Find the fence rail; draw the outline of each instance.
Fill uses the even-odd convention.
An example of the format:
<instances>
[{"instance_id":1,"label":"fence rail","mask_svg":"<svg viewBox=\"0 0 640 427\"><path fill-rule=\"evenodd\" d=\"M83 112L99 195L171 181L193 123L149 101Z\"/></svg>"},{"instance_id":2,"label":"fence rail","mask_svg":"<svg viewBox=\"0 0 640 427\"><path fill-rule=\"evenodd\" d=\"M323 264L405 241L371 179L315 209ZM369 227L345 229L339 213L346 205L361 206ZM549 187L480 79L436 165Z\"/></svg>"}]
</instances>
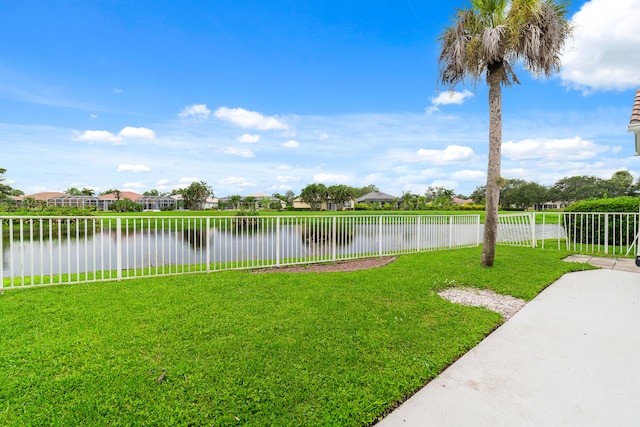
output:
<instances>
[{"instance_id":1,"label":"fence rail","mask_svg":"<svg viewBox=\"0 0 640 427\"><path fill-rule=\"evenodd\" d=\"M480 244L481 226L479 215L366 216L303 217L42 217L0 216L2 226L0 288L8 288L68 283L115 280L176 274L212 272L233 269L244 269L324 262L475 246ZM498 244L562 249L580 253L628 256L639 255L640 214L620 213L524 213L499 215Z\"/></svg>"},{"instance_id":2,"label":"fence rail","mask_svg":"<svg viewBox=\"0 0 640 427\"><path fill-rule=\"evenodd\" d=\"M545 213L529 213L500 215L498 239L500 244L547 248L551 245L559 249L569 250L577 253L625 256L632 256L638 253L638 240L640 233L640 213L585 213L563 212Z\"/></svg>"},{"instance_id":3,"label":"fence rail","mask_svg":"<svg viewBox=\"0 0 640 427\"><path fill-rule=\"evenodd\" d=\"M2 224L0 286L5 288L124 279L177 274L210 272L233 269L243 269L323 262L446 249L480 245L480 215L422 216L346 216L324 217L47 217L0 217Z\"/></svg>"}]
</instances>

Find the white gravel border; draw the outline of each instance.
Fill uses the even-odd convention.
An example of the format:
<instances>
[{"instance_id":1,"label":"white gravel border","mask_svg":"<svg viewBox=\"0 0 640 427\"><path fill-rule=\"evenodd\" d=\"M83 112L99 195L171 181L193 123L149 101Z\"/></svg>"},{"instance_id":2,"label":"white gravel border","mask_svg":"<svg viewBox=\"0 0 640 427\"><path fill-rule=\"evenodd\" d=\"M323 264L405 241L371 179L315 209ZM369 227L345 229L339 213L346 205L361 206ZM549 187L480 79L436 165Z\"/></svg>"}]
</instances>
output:
<instances>
[{"instance_id":1,"label":"white gravel border","mask_svg":"<svg viewBox=\"0 0 640 427\"><path fill-rule=\"evenodd\" d=\"M500 313L506 322L510 318L526 305L526 301L510 296L498 294L492 291L465 287L466 288L451 288L438 292L438 295L454 303L470 306L477 306L484 307L490 310Z\"/></svg>"}]
</instances>

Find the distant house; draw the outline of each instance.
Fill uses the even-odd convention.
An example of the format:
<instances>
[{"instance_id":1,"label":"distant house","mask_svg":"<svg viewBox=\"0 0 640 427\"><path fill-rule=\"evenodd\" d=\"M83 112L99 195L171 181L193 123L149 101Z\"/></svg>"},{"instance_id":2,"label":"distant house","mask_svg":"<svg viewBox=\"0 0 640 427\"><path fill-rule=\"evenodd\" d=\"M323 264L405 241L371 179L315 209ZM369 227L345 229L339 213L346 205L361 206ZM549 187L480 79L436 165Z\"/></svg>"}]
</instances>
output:
<instances>
[{"instance_id":1,"label":"distant house","mask_svg":"<svg viewBox=\"0 0 640 427\"><path fill-rule=\"evenodd\" d=\"M246 208L259 210L260 209L270 209L272 204L278 203L279 209L286 209L287 203L280 199L261 192L257 192L244 196L242 196L239 201L240 205ZM239 207L234 205L232 202L232 196L226 196L219 200L221 206L228 210L233 210ZM268 200L269 206L264 206L264 202Z\"/></svg>"},{"instance_id":2,"label":"distant house","mask_svg":"<svg viewBox=\"0 0 640 427\"><path fill-rule=\"evenodd\" d=\"M73 195L63 194L63 195L52 197L47 199L46 204L50 206L63 207L74 207L82 209L94 208L97 210L108 210L105 206L108 203L96 196L78 195Z\"/></svg>"},{"instance_id":3,"label":"distant house","mask_svg":"<svg viewBox=\"0 0 640 427\"><path fill-rule=\"evenodd\" d=\"M286 209L286 202L280 199L266 194L261 192L256 192L243 197L243 201L245 201L249 198L253 198L255 205L255 209L261 209L270 208L271 203L279 203L280 209ZM269 206L263 206L263 203L267 200L269 200Z\"/></svg>"},{"instance_id":4,"label":"distant house","mask_svg":"<svg viewBox=\"0 0 640 427\"><path fill-rule=\"evenodd\" d=\"M630 123L628 129L629 132L634 132L635 136L635 155L640 157L640 89L637 89L631 115Z\"/></svg>"},{"instance_id":5,"label":"distant house","mask_svg":"<svg viewBox=\"0 0 640 427\"><path fill-rule=\"evenodd\" d=\"M385 193L379 192L372 192L356 199L355 202L356 204L360 203L367 204L380 203L381 205L388 204L394 205L397 204L397 197Z\"/></svg>"},{"instance_id":6,"label":"distant house","mask_svg":"<svg viewBox=\"0 0 640 427\"><path fill-rule=\"evenodd\" d=\"M473 200L471 199L462 199L457 197L453 197L451 200L451 203L455 205L473 204Z\"/></svg>"},{"instance_id":7,"label":"distant house","mask_svg":"<svg viewBox=\"0 0 640 427\"><path fill-rule=\"evenodd\" d=\"M104 194L99 196L100 199L105 200L112 200L114 201L127 199L132 201L136 201L138 199L143 196L141 194L130 191L120 191L119 194L114 193Z\"/></svg>"},{"instance_id":8,"label":"distant house","mask_svg":"<svg viewBox=\"0 0 640 427\"><path fill-rule=\"evenodd\" d=\"M217 209L219 204L219 200L223 200L213 197L207 197L205 201L202 206L202 209ZM185 209L182 203L183 197L181 194L176 194L168 197L172 198L179 209Z\"/></svg>"},{"instance_id":9,"label":"distant house","mask_svg":"<svg viewBox=\"0 0 640 427\"><path fill-rule=\"evenodd\" d=\"M113 193L106 194L98 196L101 201L102 199L102 207L100 210L108 211L113 203L119 200L127 199L136 203L139 198L143 197L141 194L130 191L120 191L119 194Z\"/></svg>"},{"instance_id":10,"label":"distant house","mask_svg":"<svg viewBox=\"0 0 640 427\"><path fill-rule=\"evenodd\" d=\"M296 209L311 209L311 207L307 202L301 201L303 200L299 197L298 197L293 200L293 208ZM326 204L324 204L325 208L326 210Z\"/></svg>"},{"instance_id":11,"label":"distant house","mask_svg":"<svg viewBox=\"0 0 640 427\"><path fill-rule=\"evenodd\" d=\"M28 198L28 199L32 199L42 204L47 204L48 200L55 197L64 196L66 193L58 192L39 192L41 193L36 193L28 195L20 196L13 197L18 207L22 207L23 201Z\"/></svg>"},{"instance_id":12,"label":"distant house","mask_svg":"<svg viewBox=\"0 0 640 427\"><path fill-rule=\"evenodd\" d=\"M570 205L570 203L565 201L548 201L543 203L534 205L533 209L536 210L559 210L564 208Z\"/></svg>"},{"instance_id":13,"label":"distant house","mask_svg":"<svg viewBox=\"0 0 640 427\"><path fill-rule=\"evenodd\" d=\"M352 199L346 201L340 206L332 200L321 201L319 209L321 211L328 211L349 210L354 209L355 201ZM300 197L293 200L293 205L294 209L311 209L311 206L307 203L303 201Z\"/></svg>"},{"instance_id":14,"label":"distant house","mask_svg":"<svg viewBox=\"0 0 640 427\"><path fill-rule=\"evenodd\" d=\"M86 196L82 195L74 196L59 192L45 192L22 196L13 197L19 207L21 207L25 199L34 199L39 203L51 206L87 208L93 207L97 210L104 211L108 211L113 203L126 199L142 205L143 210L161 210L179 206L182 199L182 195L166 196L146 196L130 191L121 191L119 194L111 193L98 196ZM208 197L203 205L203 209L214 209L218 207L218 199L213 197Z\"/></svg>"},{"instance_id":15,"label":"distant house","mask_svg":"<svg viewBox=\"0 0 640 427\"><path fill-rule=\"evenodd\" d=\"M168 196L142 196L135 201L142 205L144 211L149 211L165 210L175 208L177 205L177 200L172 197Z\"/></svg>"},{"instance_id":16,"label":"distant house","mask_svg":"<svg viewBox=\"0 0 640 427\"><path fill-rule=\"evenodd\" d=\"M15 197L16 202L19 207L23 205L25 199L32 199L44 205L62 207L75 207L84 209L93 207L97 210L108 211L111 205L118 200L115 194L107 194L98 196L76 195L71 195L60 192L42 192L23 196ZM128 199L135 202L142 196L138 193L127 191L121 191L119 200Z\"/></svg>"}]
</instances>

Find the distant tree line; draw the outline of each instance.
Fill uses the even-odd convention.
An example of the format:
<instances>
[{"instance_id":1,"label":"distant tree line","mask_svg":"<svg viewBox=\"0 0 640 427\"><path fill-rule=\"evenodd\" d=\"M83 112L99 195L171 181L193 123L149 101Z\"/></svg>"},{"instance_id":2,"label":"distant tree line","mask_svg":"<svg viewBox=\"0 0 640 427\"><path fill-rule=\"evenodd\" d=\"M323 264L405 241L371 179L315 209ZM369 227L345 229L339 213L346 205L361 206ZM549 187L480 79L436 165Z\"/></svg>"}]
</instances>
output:
<instances>
[{"instance_id":1,"label":"distant tree line","mask_svg":"<svg viewBox=\"0 0 640 427\"><path fill-rule=\"evenodd\" d=\"M547 202L560 202L565 206L578 201L594 199L611 198L623 196L640 196L640 178L634 183L633 176L629 171L621 170L614 173L610 179L603 179L598 177L585 175L580 176L564 177L551 186L547 187L532 181L527 181L519 179L501 179L499 206L504 209L514 208L523 209L543 204ZM474 203L484 204L485 196L485 186L478 186L470 196Z\"/></svg>"},{"instance_id":2,"label":"distant tree line","mask_svg":"<svg viewBox=\"0 0 640 427\"><path fill-rule=\"evenodd\" d=\"M301 201L308 204L312 210L320 210L323 205L331 202L335 204L338 210L342 210L347 202L358 198L370 193L379 191L375 185L370 185L359 188L348 186L343 184L327 186L321 183L314 183L308 185L302 189L299 197Z\"/></svg>"},{"instance_id":3,"label":"distant tree line","mask_svg":"<svg viewBox=\"0 0 640 427\"><path fill-rule=\"evenodd\" d=\"M587 175L564 177L551 186L545 186L532 181L527 181L520 179L501 179L499 204L502 209L516 209L539 208L546 202L558 202L566 206L577 201L625 196L640 196L640 177L634 182L633 176L629 171L619 170L608 179ZM468 197L441 186L431 186L421 195L410 192L405 192L388 206L365 205L365 209L376 209L424 210L431 209L445 210L459 207L452 203L452 198L471 199L475 205L467 208L481 207L485 202L485 186L478 186ZM299 196L300 200L308 204L312 210L319 210L330 202L339 210L343 209L347 203L372 192L379 192L378 187L372 184L362 187L354 187L342 184L327 186L321 183L312 183L302 189ZM188 187L162 193L155 189L143 192L144 196L169 196L178 194L182 196L178 205L190 210L202 210L208 198L214 196L213 188L203 181L192 182ZM229 198L228 205L219 207L239 210L256 209L281 209L281 204L268 197L258 199L234 194ZM15 202L11 197L24 195L23 191L13 188L5 183L6 169L0 167L0 204L3 210L8 211ZM114 194L116 201L109 206L113 211L142 211L141 205L122 197L122 190L110 189L99 194ZM65 194L77 196L95 196L95 190L85 187L81 189L72 187L64 191ZM285 194L274 193L272 197L284 201L287 206L292 206L296 195L289 189ZM24 199L23 207L29 209L43 209L36 200Z\"/></svg>"}]
</instances>

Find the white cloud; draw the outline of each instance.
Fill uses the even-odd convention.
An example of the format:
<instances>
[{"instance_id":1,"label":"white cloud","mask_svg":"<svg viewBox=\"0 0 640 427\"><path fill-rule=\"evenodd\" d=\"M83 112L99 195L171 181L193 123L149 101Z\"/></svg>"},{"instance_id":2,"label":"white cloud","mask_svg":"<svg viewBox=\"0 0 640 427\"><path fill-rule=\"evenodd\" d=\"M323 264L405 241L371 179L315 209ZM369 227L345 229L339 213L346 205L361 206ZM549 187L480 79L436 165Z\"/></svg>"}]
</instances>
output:
<instances>
[{"instance_id":1,"label":"white cloud","mask_svg":"<svg viewBox=\"0 0 640 427\"><path fill-rule=\"evenodd\" d=\"M86 130L81 133L75 132L74 139L91 143L103 143L117 145L125 144L124 138L151 139L155 139L155 133L153 130L141 127L136 128L127 126L125 127L116 135L108 131L102 130Z\"/></svg>"},{"instance_id":2,"label":"white cloud","mask_svg":"<svg viewBox=\"0 0 640 427\"><path fill-rule=\"evenodd\" d=\"M276 177L277 181L284 183L291 182L299 182L300 180L300 178L299 177L291 176L278 176Z\"/></svg>"},{"instance_id":3,"label":"white cloud","mask_svg":"<svg viewBox=\"0 0 640 427\"><path fill-rule=\"evenodd\" d=\"M345 184L349 182L351 178L347 175L339 174L331 174L319 173L314 176L313 179L314 182L326 184L330 183L331 184Z\"/></svg>"},{"instance_id":4,"label":"white cloud","mask_svg":"<svg viewBox=\"0 0 640 427\"><path fill-rule=\"evenodd\" d=\"M591 0L583 5L571 20L575 28L573 39L568 40L562 58L561 78L569 86L585 90L622 90L635 88L640 85L640 33L637 26L640 21L640 0L616 0L612 4L611 0Z\"/></svg>"},{"instance_id":5,"label":"white cloud","mask_svg":"<svg viewBox=\"0 0 640 427\"><path fill-rule=\"evenodd\" d=\"M90 114L90 117L93 121L93 119L97 119L98 117L98 115L94 114Z\"/></svg>"},{"instance_id":6,"label":"white cloud","mask_svg":"<svg viewBox=\"0 0 640 427\"><path fill-rule=\"evenodd\" d=\"M114 134L108 131L98 130L88 130L78 134L76 133L75 139L92 143L105 143L109 144L118 145L123 144L121 137Z\"/></svg>"},{"instance_id":7,"label":"white cloud","mask_svg":"<svg viewBox=\"0 0 640 427\"><path fill-rule=\"evenodd\" d=\"M255 187L255 184L251 183L246 180L246 178L240 177L227 177L229 178L225 178L218 181L219 184L235 186L240 187Z\"/></svg>"},{"instance_id":8,"label":"white cloud","mask_svg":"<svg viewBox=\"0 0 640 427\"><path fill-rule=\"evenodd\" d=\"M241 108L236 108L220 107L213 113L217 118L228 121L243 128L252 128L262 130L284 130L288 129L288 125L275 117L265 116L257 112L251 111Z\"/></svg>"},{"instance_id":9,"label":"white cloud","mask_svg":"<svg viewBox=\"0 0 640 427\"><path fill-rule=\"evenodd\" d=\"M242 157L249 158L255 157L255 155L251 150L247 149L242 149L233 147L229 147L222 150L224 154L234 155Z\"/></svg>"},{"instance_id":10,"label":"white cloud","mask_svg":"<svg viewBox=\"0 0 640 427\"><path fill-rule=\"evenodd\" d=\"M203 120L207 120L211 112L212 111L207 108L206 104L194 104L184 108L178 115L180 117L184 120L188 119Z\"/></svg>"},{"instance_id":11,"label":"white cloud","mask_svg":"<svg viewBox=\"0 0 640 427\"><path fill-rule=\"evenodd\" d=\"M458 181L471 182L483 182L486 178L486 174L484 171L472 170L463 170L454 172L451 176L454 180Z\"/></svg>"},{"instance_id":12,"label":"white cloud","mask_svg":"<svg viewBox=\"0 0 640 427\"><path fill-rule=\"evenodd\" d=\"M147 188L145 187L147 186L142 183L139 183L136 182L132 183L124 183L123 185L123 189L126 191L133 191L143 189Z\"/></svg>"},{"instance_id":13,"label":"white cloud","mask_svg":"<svg viewBox=\"0 0 640 427\"><path fill-rule=\"evenodd\" d=\"M181 178L177 181L181 184L188 184L188 185L194 182L200 181L200 179L196 177L185 177Z\"/></svg>"},{"instance_id":14,"label":"white cloud","mask_svg":"<svg viewBox=\"0 0 640 427\"><path fill-rule=\"evenodd\" d=\"M125 138L151 139L154 139L156 135L154 131L150 129L142 127L137 127L139 128L127 126L120 131L118 135Z\"/></svg>"},{"instance_id":15,"label":"white cloud","mask_svg":"<svg viewBox=\"0 0 640 427\"><path fill-rule=\"evenodd\" d=\"M255 134L244 134L239 137L237 137L238 142L249 143L256 143L260 141L260 136Z\"/></svg>"},{"instance_id":16,"label":"white cloud","mask_svg":"<svg viewBox=\"0 0 640 427\"><path fill-rule=\"evenodd\" d=\"M278 167L277 165L277 170L290 170L293 168L289 165L279 165Z\"/></svg>"},{"instance_id":17,"label":"white cloud","mask_svg":"<svg viewBox=\"0 0 640 427\"><path fill-rule=\"evenodd\" d=\"M269 188L272 191L280 192L284 192L292 189L290 186L282 184L282 185L273 186Z\"/></svg>"},{"instance_id":18,"label":"white cloud","mask_svg":"<svg viewBox=\"0 0 640 427\"><path fill-rule=\"evenodd\" d=\"M114 88L113 90L114 94L119 94L123 93L123 90L119 88Z\"/></svg>"},{"instance_id":19,"label":"white cloud","mask_svg":"<svg viewBox=\"0 0 640 427\"><path fill-rule=\"evenodd\" d=\"M417 152L401 152L391 153L391 156L403 162L411 163L412 162L426 162L439 165L461 163L478 160L472 148L466 146L450 145L443 150L429 149L420 148Z\"/></svg>"},{"instance_id":20,"label":"white cloud","mask_svg":"<svg viewBox=\"0 0 640 427\"><path fill-rule=\"evenodd\" d=\"M462 91L464 92L448 91L439 93L438 96L431 99L432 105L426 109L426 113L430 114L434 112L440 111L438 106L443 105L455 104L459 105L463 103L466 98L473 97L474 95L473 93L466 89Z\"/></svg>"},{"instance_id":21,"label":"white cloud","mask_svg":"<svg viewBox=\"0 0 640 427\"><path fill-rule=\"evenodd\" d=\"M504 178L511 179L521 179L529 181L531 180L531 171L524 168L511 168L507 169L504 169L501 174ZM534 181L538 182L537 180L533 180Z\"/></svg>"},{"instance_id":22,"label":"white cloud","mask_svg":"<svg viewBox=\"0 0 640 427\"><path fill-rule=\"evenodd\" d=\"M290 140L283 143L282 144L283 147L290 148L297 148L299 147L299 143L297 141L293 140Z\"/></svg>"},{"instance_id":23,"label":"white cloud","mask_svg":"<svg viewBox=\"0 0 640 427\"><path fill-rule=\"evenodd\" d=\"M449 189L456 189L458 186L458 182L451 180L434 180L430 186L433 187L443 187ZM423 192L424 194L424 189Z\"/></svg>"},{"instance_id":24,"label":"white cloud","mask_svg":"<svg viewBox=\"0 0 640 427\"><path fill-rule=\"evenodd\" d=\"M117 168L118 173L119 172L148 172L152 170L147 166L143 164L120 164Z\"/></svg>"},{"instance_id":25,"label":"white cloud","mask_svg":"<svg viewBox=\"0 0 640 427\"><path fill-rule=\"evenodd\" d=\"M156 182L157 185L164 186L168 185L170 182L170 180L166 179L162 179Z\"/></svg>"},{"instance_id":26,"label":"white cloud","mask_svg":"<svg viewBox=\"0 0 640 427\"><path fill-rule=\"evenodd\" d=\"M543 159L555 161L582 160L594 158L604 152L608 151L609 147L600 146L590 141L586 141L579 137L575 137L570 139L529 139L516 142L511 141L503 143L502 148L502 154L507 158L513 160L536 159Z\"/></svg>"}]
</instances>

